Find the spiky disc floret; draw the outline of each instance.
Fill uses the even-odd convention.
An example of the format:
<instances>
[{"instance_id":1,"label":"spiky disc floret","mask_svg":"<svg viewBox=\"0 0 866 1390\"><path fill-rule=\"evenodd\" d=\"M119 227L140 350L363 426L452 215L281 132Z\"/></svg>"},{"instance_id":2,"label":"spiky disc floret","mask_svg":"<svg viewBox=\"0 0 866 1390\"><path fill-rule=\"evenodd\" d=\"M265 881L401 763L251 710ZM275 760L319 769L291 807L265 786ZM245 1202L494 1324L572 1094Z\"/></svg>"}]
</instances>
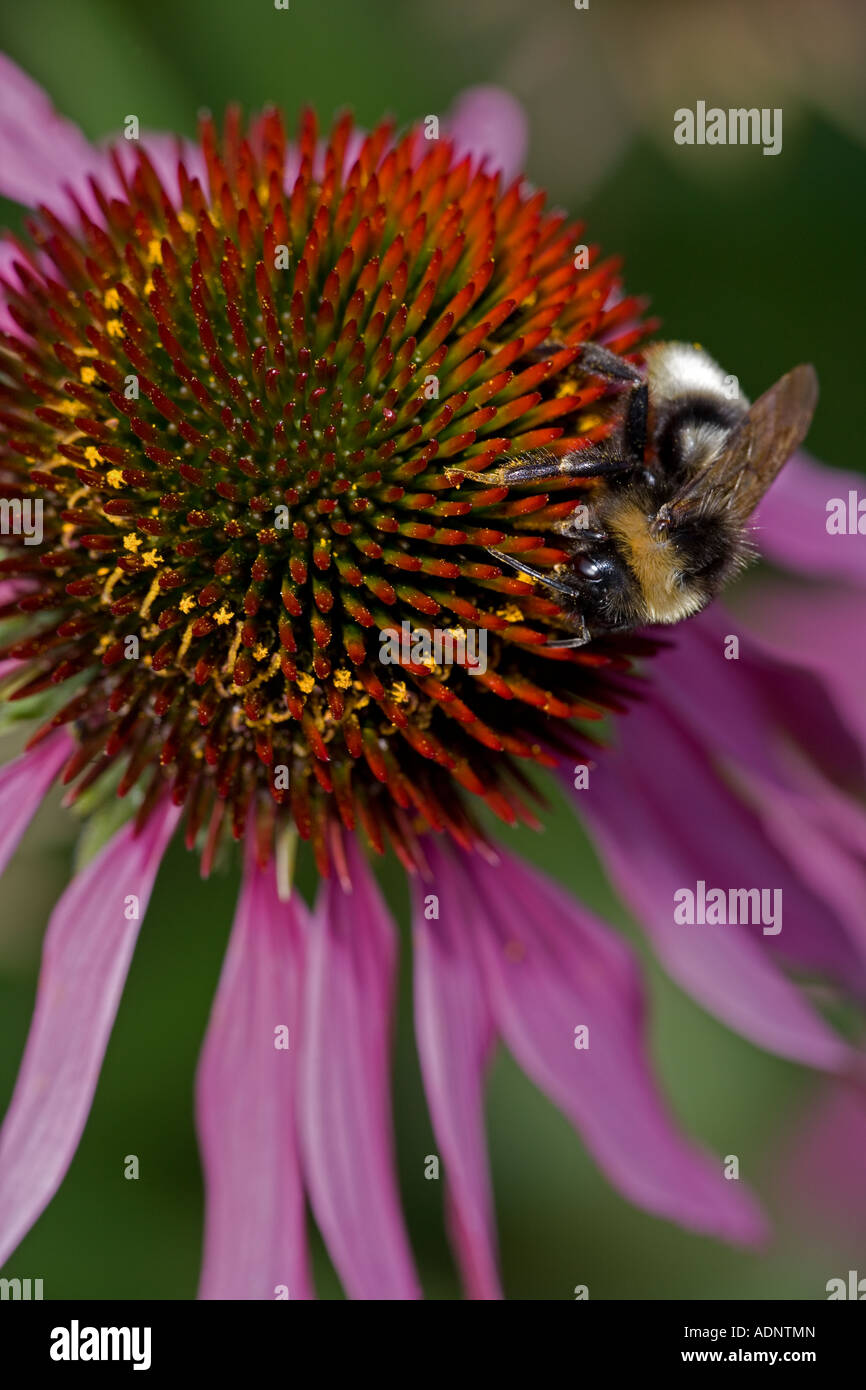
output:
<instances>
[{"instance_id":1,"label":"spiky disc floret","mask_svg":"<svg viewBox=\"0 0 866 1390\"><path fill-rule=\"evenodd\" d=\"M638 335L615 330L635 315L635 302L610 304L615 265L573 266L580 230L517 181L507 189L444 141L427 142L417 130L397 140L386 124L362 140L343 117L323 146L308 112L291 147L273 110L245 126L233 110L220 133L206 120L200 138L206 178L178 160L177 189L163 187L145 151L114 161L121 197L92 182L92 216L79 204L77 228L41 208L5 293L20 334L3 335L1 365L4 496L44 499L44 546L38 551L14 536L0 571L17 581L15 637L2 654L19 660L13 700L75 682L44 728L73 723L81 746L65 775L88 787L114 766L122 794L146 775L144 813L167 786L187 809L190 844L207 821L205 858L210 859L226 823L240 836L254 806L264 850L277 826L293 820L326 865L330 821L360 822L379 849L389 838L406 859L420 830L446 828L467 844L477 833L464 792L476 794L508 821L526 815L520 759L544 760L557 722L600 715L614 696L605 668L623 666L622 643L575 653L544 649L549 636L563 636L555 603L491 561L489 545L550 565L566 558L555 527L580 498L579 482L531 496L466 478L501 457L554 441L564 450L605 430L592 406L606 388L568 375L581 341L604 334L616 351L629 348ZM410 660L389 667L380 660L380 634L407 622L412 630L483 628L489 637L486 672ZM568 345L538 360L537 348L553 339Z\"/></svg>"}]
</instances>

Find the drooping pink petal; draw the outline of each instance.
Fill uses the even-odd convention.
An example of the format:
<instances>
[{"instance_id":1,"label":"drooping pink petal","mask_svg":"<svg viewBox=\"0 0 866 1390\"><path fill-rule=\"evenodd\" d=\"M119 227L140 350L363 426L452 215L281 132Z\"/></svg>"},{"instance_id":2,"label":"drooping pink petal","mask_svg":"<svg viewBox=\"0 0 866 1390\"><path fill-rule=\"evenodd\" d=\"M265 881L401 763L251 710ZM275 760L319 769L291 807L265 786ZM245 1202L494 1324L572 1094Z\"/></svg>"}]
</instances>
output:
<instances>
[{"instance_id":1,"label":"drooping pink petal","mask_svg":"<svg viewBox=\"0 0 866 1390\"><path fill-rule=\"evenodd\" d=\"M424 845L432 875L431 882L413 882L414 1008L417 1045L428 1104L444 1168L450 1233L468 1294L473 1299L502 1298L498 1272L495 1221L484 1130L483 1079L495 1034L472 944L478 907L472 892L468 893L459 866L431 840ZM463 916L445 910L428 920L425 905L456 901L463 895Z\"/></svg>"},{"instance_id":2,"label":"drooping pink petal","mask_svg":"<svg viewBox=\"0 0 866 1390\"><path fill-rule=\"evenodd\" d=\"M460 95L445 122L448 134L454 139L458 154L469 153L485 161L490 172L501 171L505 183L509 183L524 166L528 145L528 124L522 105L506 91L498 87L481 85L469 89Z\"/></svg>"},{"instance_id":3,"label":"drooping pink petal","mask_svg":"<svg viewBox=\"0 0 866 1390\"><path fill-rule=\"evenodd\" d=\"M866 581L866 550L858 533L835 535L827 530L828 515L827 504L832 499L843 499L847 505L849 491L865 496L862 476L817 465L805 454L799 453L788 462L768 492L756 515L757 539L762 554L798 575L805 573L819 578L847 580L862 586Z\"/></svg>"},{"instance_id":4,"label":"drooping pink petal","mask_svg":"<svg viewBox=\"0 0 866 1390\"><path fill-rule=\"evenodd\" d=\"M605 1174L630 1200L680 1224L736 1242L752 1242L763 1237L764 1222L751 1196L738 1183L726 1180L722 1163L681 1138L662 1101L648 1065L644 1033L644 1003L637 969L627 945L547 878L505 854L496 868L458 852L464 861L465 889L458 896L443 893L441 912L462 921L470 893L479 903L477 942L488 996L496 1027L523 1068L571 1119Z\"/></svg>"},{"instance_id":5,"label":"drooping pink petal","mask_svg":"<svg viewBox=\"0 0 866 1390\"><path fill-rule=\"evenodd\" d=\"M57 113L44 90L9 58L0 53L0 193L30 208L41 202L52 203L68 183L84 183L86 175L96 167L95 151L78 127Z\"/></svg>"},{"instance_id":6,"label":"drooping pink petal","mask_svg":"<svg viewBox=\"0 0 866 1390\"><path fill-rule=\"evenodd\" d=\"M782 933L790 929L801 943L819 928L829 908L793 875L787 862L767 839L756 816L735 797L708 761L700 745L679 726L674 716L649 700L620 720L618 744L599 754L588 786L574 800L597 844L614 883L650 935L667 971L693 996L734 1029L766 1049L813 1066L833 1069L847 1066L851 1054L773 963L762 924L690 925L674 921L675 893L686 888L696 894L698 881L727 893L731 888L782 890Z\"/></svg>"},{"instance_id":7,"label":"drooping pink petal","mask_svg":"<svg viewBox=\"0 0 866 1390\"><path fill-rule=\"evenodd\" d=\"M390 1022L396 943L393 925L370 870L351 836L344 846L354 890L347 894L331 877L322 887L308 938L302 1017L300 1130L306 1182L314 1214L348 1296L357 1299L403 1300L421 1297L402 1218L392 1150L390 1091Z\"/></svg>"},{"instance_id":8,"label":"drooping pink petal","mask_svg":"<svg viewBox=\"0 0 866 1390\"><path fill-rule=\"evenodd\" d=\"M736 633L738 622L717 608L682 626L667 649L656 654L649 674L651 699L674 713L684 729L692 731L723 776L732 774L739 788L746 791L760 821L759 831L786 857L793 874L825 904L819 932L815 930L813 914L789 914L785 930L774 940L780 954L796 965L824 971L858 989L866 985L866 872L861 861L866 855L866 810L829 779L854 776L863 762L853 736L841 720L818 675L775 658L749 633ZM738 658L725 659L726 639L732 628L738 637ZM623 739L629 743L629 728L623 727Z\"/></svg>"},{"instance_id":9,"label":"drooping pink petal","mask_svg":"<svg viewBox=\"0 0 866 1390\"><path fill-rule=\"evenodd\" d=\"M76 746L67 730L60 728L33 748L0 769L0 874L4 871L24 832L57 774L73 752Z\"/></svg>"},{"instance_id":10,"label":"drooping pink petal","mask_svg":"<svg viewBox=\"0 0 866 1390\"><path fill-rule=\"evenodd\" d=\"M35 1010L15 1089L0 1135L0 1262L1 1266L53 1197L75 1152L87 1118L139 930L159 864L180 812L167 801L155 811L138 837L132 822L123 828L69 885L53 912L46 932ZM135 910L134 897L138 903L138 919L125 916Z\"/></svg>"},{"instance_id":11,"label":"drooping pink petal","mask_svg":"<svg viewBox=\"0 0 866 1390\"><path fill-rule=\"evenodd\" d=\"M250 836L241 895L198 1069L196 1108L206 1187L204 1255L199 1297L205 1299L249 1300L282 1297L305 1300L314 1296L308 1267L304 1201L295 1119L300 1021L301 971L306 912L297 897L282 903L276 892L273 864L264 872L256 865Z\"/></svg>"}]
</instances>

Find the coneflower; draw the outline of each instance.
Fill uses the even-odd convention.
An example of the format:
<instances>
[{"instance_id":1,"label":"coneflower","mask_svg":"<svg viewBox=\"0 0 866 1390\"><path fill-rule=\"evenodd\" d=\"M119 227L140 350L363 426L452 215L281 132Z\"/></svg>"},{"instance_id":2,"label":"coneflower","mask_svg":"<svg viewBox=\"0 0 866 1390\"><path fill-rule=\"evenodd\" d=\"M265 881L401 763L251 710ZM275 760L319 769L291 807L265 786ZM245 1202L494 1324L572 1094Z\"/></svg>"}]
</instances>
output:
<instances>
[{"instance_id":1,"label":"coneflower","mask_svg":"<svg viewBox=\"0 0 866 1390\"><path fill-rule=\"evenodd\" d=\"M755 1239L762 1225L751 1199L672 1129L643 1053L640 979L627 946L544 878L491 843L479 810L538 825L534 767L563 768L595 746L590 723L627 707L635 688L632 661L655 650L644 635L621 635L576 651L548 645L564 633L557 603L491 558L490 547L546 567L567 559L556 524L576 508L584 485L571 478L536 493L483 481L496 460L540 445L580 449L612 428L605 383L576 370L581 346L590 341L630 354L645 336L640 303L621 294L615 261L600 259L566 215L545 211L544 197L466 149L465 133L356 131L346 115L324 136L308 111L290 140L279 112L203 120L198 147L143 140L89 156L23 75L6 65L20 123L51 120L51 170L27 240L3 245L2 468L9 517L27 518L40 503L41 546L23 528L4 538L4 690L38 721L24 755L0 775L11 798L2 841L7 857L46 789L58 778L90 811L127 796L129 820L76 877L49 924L39 998L21 1073L0 1140L0 1260L53 1195L79 1139L160 856L179 822L207 874L233 838L243 843L244 887L199 1073L198 1114L208 1192L203 1297L310 1297L304 1230L305 1190L348 1294L361 1298L418 1296L393 1173L388 1092L390 998L396 935L364 851L397 853L415 885L416 1003L422 1070L445 1168L452 1235L469 1294L494 1298L500 1291L481 1117L482 1072L497 1034L579 1126L591 1150L626 1194L660 1214L737 1241ZM783 1022L767 1044L837 1071L850 1066L849 1052L770 966ZM475 667L405 651L384 662L382 637L401 631L484 635L486 660ZM295 838L310 842L323 883L313 918L290 891ZM624 854L631 808L604 784L596 809L601 842ZM846 922L820 961L832 973L853 954ZM27 199L39 172L17 162L5 191ZM69 188L59 196L62 139L70 141ZM792 995L803 1035L790 1035Z\"/></svg>"},{"instance_id":2,"label":"coneflower","mask_svg":"<svg viewBox=\"0 0 866 1390\"><path fill-rule=\"evenodd\" d=\"M31 583L2 610L30 619L0 653L17 661L15 700L58 691L50 716L29 746L60 725L74 724L78 747L62 776L83 791L114 768L119 793L144 785L140 825L166 790L186 811L187 845L202 844L206 872L226 830L241 839L252 817L263 863L286 826L312 840L321 872L327 871L339 821L381 851L390 843L411 867L419 831L446 830L467 847L479 836L471 804L477 796L508 823L530 815L521 764L541 760L555 721L597 717L610 703L610 652L548 652L558 605L490 560L489 545L547 565L567 558L550 527L575 508L584 482L548 495L510 496L508 489L463 479L501 456L551 442L568 449L599 435L598 381L569 385L565 374L585 340L603 335L621 352L639 333L614 334L636 311L627 298L610 307L614 265L574 270L580 230L516 181L507 188L446 140L426 141L420 129L397 139L386 124L359 141L347 116L320 145L314 115L302 116L292 174L282 118L271 111L246 127L232 110L221 133L206 119L201 130L202 182L179 161L176 186L164 187L144 147L129 162L113 157L119 197L91 181L92 215L80 201L75 225L45 209L30 227L34 245L14 262L21 289L9 288L8 311L23 336L4 339L7 495L44 498L44 552L20 543L0 574ZM381 662L380 633L419 628L483 629L493 649L485 671ZM569 346L537 359L551 335Z\"/></svg>"}]
</instances>

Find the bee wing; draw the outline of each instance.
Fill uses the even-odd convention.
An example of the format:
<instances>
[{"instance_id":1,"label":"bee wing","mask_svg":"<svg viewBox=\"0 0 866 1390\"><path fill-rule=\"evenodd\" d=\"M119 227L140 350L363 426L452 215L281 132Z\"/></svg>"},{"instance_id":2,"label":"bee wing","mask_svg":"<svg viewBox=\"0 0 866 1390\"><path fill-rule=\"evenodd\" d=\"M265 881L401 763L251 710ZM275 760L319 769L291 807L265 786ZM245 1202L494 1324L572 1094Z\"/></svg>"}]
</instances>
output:
<instances>
[{"instance_id":1,"label":"bee wing","mask_svg":"<svg viewBox=\"0 0 866 1390\"><path fill-rule=\"evenodd\" d=\"M720 500L743 521L751 514L785 463L807 434L818 399L818 378L812 365L799 365L780 379L753 404L744 420L737 428L722 455L685 486L670 503L668 510L673 518L702 507L710 497Z\"/></svg>"}]
</instances>

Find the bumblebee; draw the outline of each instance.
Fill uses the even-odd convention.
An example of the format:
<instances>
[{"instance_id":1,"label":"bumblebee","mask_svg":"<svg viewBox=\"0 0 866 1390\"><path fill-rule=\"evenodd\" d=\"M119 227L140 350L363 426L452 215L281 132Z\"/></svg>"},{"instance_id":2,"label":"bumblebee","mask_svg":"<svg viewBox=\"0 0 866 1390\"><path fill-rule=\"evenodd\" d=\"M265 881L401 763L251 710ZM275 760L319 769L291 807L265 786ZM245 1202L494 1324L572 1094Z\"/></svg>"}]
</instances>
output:
<instances>
[{"instance_id":1,"label":"bumblebee","mask_svg":"<svg viewBox=\"0 0 866 1390\"><path fill-rule=\"evenodd\" d=\"M645 372L597 344L586 345L574 365L579 372L624 383L624 404L615 434L600 444L557 456L548 448L533 450L474 477L509 487L565 477L593 480L584 505L560 526L569 560L546 574L499 550L490 550L498 562L519 571L560 595L563 620L575 635L548 646L579 647L601 635L648 624L674 624L701 611L755 554L748 530L749 518L783 465L806 436L818 399L817 377L811 365L796 366L751 405L736 390L736 383L700 346L665 341L645 350Z\"/></svg>"}]
</instances>

